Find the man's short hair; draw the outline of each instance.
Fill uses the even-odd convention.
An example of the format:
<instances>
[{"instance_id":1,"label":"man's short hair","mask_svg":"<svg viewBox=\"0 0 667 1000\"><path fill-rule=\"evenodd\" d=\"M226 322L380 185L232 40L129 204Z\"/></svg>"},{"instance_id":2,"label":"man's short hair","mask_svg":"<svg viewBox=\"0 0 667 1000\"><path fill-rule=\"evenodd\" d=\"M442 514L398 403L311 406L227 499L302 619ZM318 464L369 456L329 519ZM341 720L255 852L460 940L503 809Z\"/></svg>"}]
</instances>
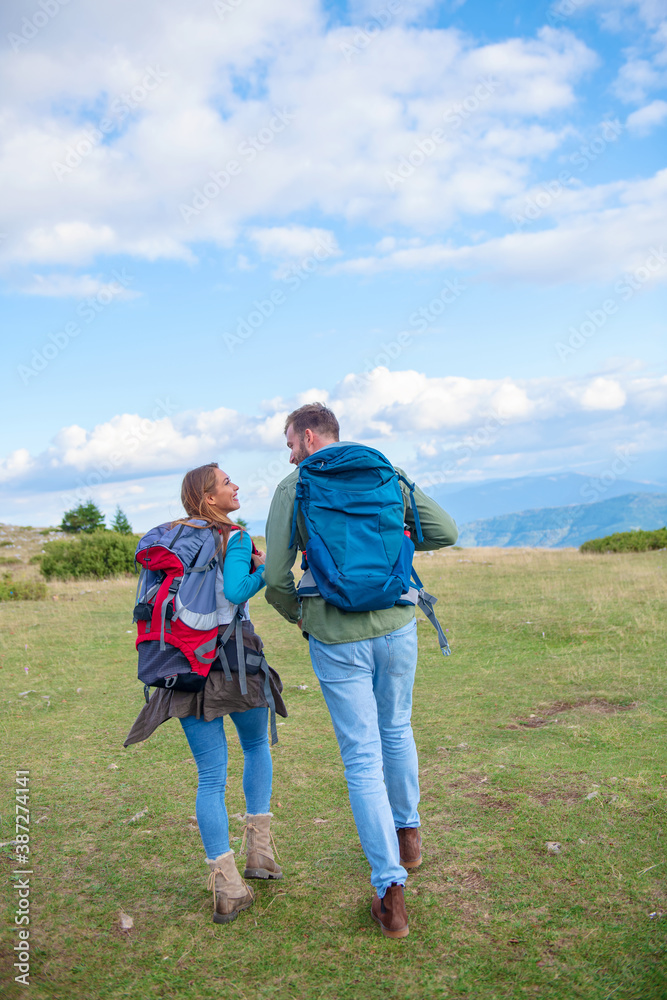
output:
<instances>
[{"instance_id":1,"label":"man's short hair","mask_svg":"<svg viewBox=\"0 0 667 1000\"><path fill-rule=\"evenodd\" d=\"M286 434L290 426L293 426L294 432L299 438L303 437L306 428L324 437L330 437L335 441L339 441L339 424L333 412L321 403L315 402L303 405L288 415L285 424L284 433Z\"/></svg>"}]
</instances>

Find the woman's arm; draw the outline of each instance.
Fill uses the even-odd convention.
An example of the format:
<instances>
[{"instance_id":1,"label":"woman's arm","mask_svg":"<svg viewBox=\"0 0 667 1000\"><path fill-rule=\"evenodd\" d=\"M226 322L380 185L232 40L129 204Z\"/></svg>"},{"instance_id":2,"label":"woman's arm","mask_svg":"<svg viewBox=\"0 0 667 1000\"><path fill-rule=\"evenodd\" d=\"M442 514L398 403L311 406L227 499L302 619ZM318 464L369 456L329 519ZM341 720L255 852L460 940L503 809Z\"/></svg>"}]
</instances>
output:
<instances>
[{"instance_id":1,"label":"woman's arm","mask_svg":"<svg viewBox=\"0 0 667 1000\"><path fill-rule=\"evenodd\" d=\"M264 585L264 566L259 566L254 574L250 573L252 546L251 538L246 531L233 531L229 538L223 565L224 591L226 597L231 603L240 605L256 594Z\"/></svg>"}]
</instances>

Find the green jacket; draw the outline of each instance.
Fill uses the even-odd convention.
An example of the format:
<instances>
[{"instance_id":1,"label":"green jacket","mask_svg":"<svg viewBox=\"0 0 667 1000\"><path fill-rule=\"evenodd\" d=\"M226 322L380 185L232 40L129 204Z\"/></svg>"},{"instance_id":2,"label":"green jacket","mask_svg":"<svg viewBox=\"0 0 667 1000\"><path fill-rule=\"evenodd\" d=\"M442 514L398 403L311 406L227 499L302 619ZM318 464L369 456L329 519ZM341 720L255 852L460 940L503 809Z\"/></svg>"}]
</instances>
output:
<instances>
[{"instance_id":1,"label":"green jacket","mask_svg":"<svg viewBox=\"0 0 667 1000\"><path fill-rule=\"evenodd\" d=\"M296 487L299 473L297 468L279 484L272 500L266 527L267 553L264 574L266 585L265 599L289 622L297 623L301 617L304 632L327 644L358 641L387 634L407 624L415 615L415 606L395 606L389 609L364 612L344 612L319 597L309 597L300 602L297 596L293 568L297 555L297 548L303 550L308 537L300 509L297 514L297 536L295 544L290 548L289 543L291 533ZM455 522L435 501L416 486L414 496L424 537L421 543L416 541L416 530L407 487L401 482L405 508L405 522L411 530L416 549L424 551L438 549L456 543L458 532ZM400 468L395 467L398 474L406 475Z\"/></svg>"}]
</instances>

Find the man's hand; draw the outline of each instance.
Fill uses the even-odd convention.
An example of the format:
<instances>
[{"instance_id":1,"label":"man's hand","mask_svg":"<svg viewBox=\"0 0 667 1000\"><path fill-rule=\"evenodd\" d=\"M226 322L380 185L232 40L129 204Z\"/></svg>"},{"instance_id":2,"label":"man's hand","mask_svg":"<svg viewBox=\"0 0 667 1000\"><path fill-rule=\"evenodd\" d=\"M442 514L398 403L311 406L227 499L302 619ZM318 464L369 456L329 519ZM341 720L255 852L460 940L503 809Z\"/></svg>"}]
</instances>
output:
<instances>
[{"instance_id":1,"label":"man's hand","mask_svg":"<svg viewBox=\"0 0 667 1000\"><path fill-rule=\"evenodd\" d=\"M302 618L300 618L297 623L298 626L301 631L302 629Z\"/></svg>"},{"instance_id":2,"label":"man's hand","mask_svg":"<svg viewBox=\"0 0 667 1000\"><path fill-rule=\"evenodd\" d=\"M256 553L252 553L251 559L255 568L265 564L266 558L266 553L260 550Z\"/></svg>"}]
</instances>

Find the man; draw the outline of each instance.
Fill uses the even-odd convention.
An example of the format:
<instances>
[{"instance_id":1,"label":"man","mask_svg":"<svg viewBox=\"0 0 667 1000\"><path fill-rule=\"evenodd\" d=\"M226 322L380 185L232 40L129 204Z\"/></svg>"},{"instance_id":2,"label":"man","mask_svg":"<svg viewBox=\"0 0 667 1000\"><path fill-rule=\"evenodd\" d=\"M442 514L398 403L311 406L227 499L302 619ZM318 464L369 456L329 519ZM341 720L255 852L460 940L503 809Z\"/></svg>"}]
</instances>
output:
<instances>
[{"instance_id":1,"label":"man","mask_svg":"<svg viewBox=\"0 0 667 1000\"><path fill-rule=\"evenodd\" d=\"M297 624L308 637L312 665L329 709L344 765L351 806L361 844L371 867L371 881L376 891L370 913L387 937L405 937L409 930L403 891L408 871L421 863L418 763L411 723L412 692L417 660L417 632L414 605L396 605L384 610L345 612L317 595L299 601L292 571L297 547L305 549L308 537L302 512L298 507L295 543L290 548L298 469L280 483L273 498L267 523L266 600L289 621ZM287 417L285 429L291 464L297 465L319 450L339 446L339 424L333 413L319 402L300 407ZM409 487L402 485L405 521L419 550L430 550L454 544L458 535L455 523L431 498L415 487L414 496L424 538L421 543L415 541L415 521L409 498Z\"/></svg>"}]
</instances>

